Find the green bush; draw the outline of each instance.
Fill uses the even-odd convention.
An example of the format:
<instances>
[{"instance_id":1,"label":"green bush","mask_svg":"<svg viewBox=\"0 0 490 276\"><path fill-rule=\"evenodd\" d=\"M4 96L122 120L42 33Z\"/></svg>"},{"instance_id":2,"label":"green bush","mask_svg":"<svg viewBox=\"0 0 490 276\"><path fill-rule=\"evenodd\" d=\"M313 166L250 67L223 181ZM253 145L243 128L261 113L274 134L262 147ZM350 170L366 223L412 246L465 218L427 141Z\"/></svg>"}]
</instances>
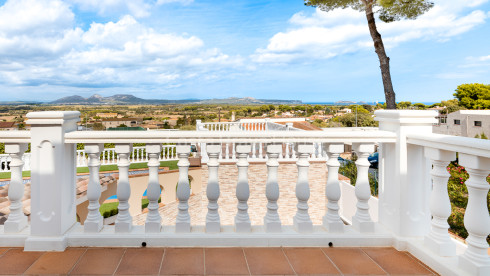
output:
<instances>
[{"instance_id":1,"label":"green bush","mask_svg":"<svg viewBox=\"0 0 490 276\"><path fill-rule=\"evenodd\" d=\"M450 173L450 177L448 183L448 192L451 203L451 208L452 212L448 220L448 223L450 227L450 231L459 236L465 239L468 235L468 233L464 226L464 217L465 211L468 201L468 191L465 182L468 180L469 176L464 167L459 165L455 162L451 162L447 168L448 172ZM490 209L490 194L487 194L487 208ZM490 236L488 236L486 241L490 244ZM490 176L488 176L486 181L490 183Z\"/></svg>"},{"instance_id":2,"label":"green bush","mask_svg":"<svg viewBox=\"0 0 490 276\"><path fill-rule=\"evenodd\" d=\"M339 173L344 176L350 179L350 181L351 185L355 186L357 178L357 168L355 162L357 160L357 156L353 153L352 158L352 159L339 167ZM369 174L368 177L370 185L371 190L371 194L374 196L378 196L378 181L375 176L376 175Z\"/></svg>"}]
</instances>

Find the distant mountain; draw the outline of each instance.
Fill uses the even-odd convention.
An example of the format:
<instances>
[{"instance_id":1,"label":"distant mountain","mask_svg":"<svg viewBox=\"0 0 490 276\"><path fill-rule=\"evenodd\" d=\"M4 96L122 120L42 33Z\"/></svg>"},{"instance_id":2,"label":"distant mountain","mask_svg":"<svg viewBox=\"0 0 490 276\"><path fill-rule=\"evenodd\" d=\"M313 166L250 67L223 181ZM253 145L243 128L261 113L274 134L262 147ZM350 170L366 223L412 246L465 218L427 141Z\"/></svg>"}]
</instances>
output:
<instances>
[{"instance_id":1,"label":"distant mountain","mask_svg":"<svg viewBox=\"0 0 490 276\"><path fill-rule=\"evenodd\" d=\"M203 99L205 100L195 99L169 100L147 99L139 98L129 94L117 94L112 96L106 97L96 94L95 94L90 97L86 98L76 95L61 98L50 103L50 104L67 105L76 105L80 104L87 105L128 105L151 104L226 104L247 105L258 104L256 105L265 104L301 104L301 101L289 100L279 100L257 99L248 97L244 98L238 98L234 97L223 99Z\"/></svg>"}]
</instances>

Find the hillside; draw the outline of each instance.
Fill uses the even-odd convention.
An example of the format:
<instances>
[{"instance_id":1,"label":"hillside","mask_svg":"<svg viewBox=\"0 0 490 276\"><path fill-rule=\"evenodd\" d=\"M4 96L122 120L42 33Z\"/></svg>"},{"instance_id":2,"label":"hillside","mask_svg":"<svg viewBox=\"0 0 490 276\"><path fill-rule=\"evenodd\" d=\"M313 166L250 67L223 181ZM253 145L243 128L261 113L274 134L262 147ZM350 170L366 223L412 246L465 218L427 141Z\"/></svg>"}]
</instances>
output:
<instances>
[{"instance_id":1,"label":"hillside","mask_svg":"<svg viewBox=\"0 0 490 276\"><path fill-rule=\"evenodd\" d=\"M50 103L50 104L65 105L76 105L80 104L87 105L128 105L161 104L220 104L243 105L281 104L301 104L301 101L293 100L279 100L257 99L248 97L244 98L240 98L232 97L224 99L188 99L176 100L154 99L144 99L128 94L118 94L111 96L105 97L95 94L88 98L77 95L69 96L61 98Z\"/></svg>"}]
</instances>

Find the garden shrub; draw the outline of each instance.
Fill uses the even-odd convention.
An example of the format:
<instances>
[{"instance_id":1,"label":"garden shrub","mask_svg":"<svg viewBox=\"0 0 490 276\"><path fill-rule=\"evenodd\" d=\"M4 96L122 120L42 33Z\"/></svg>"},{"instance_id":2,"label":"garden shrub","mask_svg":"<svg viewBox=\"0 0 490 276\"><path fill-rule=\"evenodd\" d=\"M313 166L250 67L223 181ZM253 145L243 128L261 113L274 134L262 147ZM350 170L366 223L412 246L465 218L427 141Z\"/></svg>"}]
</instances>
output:
<instances>
[{"instance_id":1,"label":"garden shrub","mask_svg":"<svg viewBox=\"0 0 490 276\"><path fill-rule=\"evenodd\" d=\"M465 182L468 180L469 176L464 167L455 162L451 162L448 166L447 169L450 174L450 177L448 183L448 192L451 203L451 208L452 212L448 220L451 232L463 238L465 238L469 235L464 226L464 217L465 211L468 201L468 191ZM487 208L490 209L490 194L487 194ZM490 246L490 236L487 236L487 241ZM487 182L490 182L490 174L487 178Z\"/></svg>"}]
</instances>

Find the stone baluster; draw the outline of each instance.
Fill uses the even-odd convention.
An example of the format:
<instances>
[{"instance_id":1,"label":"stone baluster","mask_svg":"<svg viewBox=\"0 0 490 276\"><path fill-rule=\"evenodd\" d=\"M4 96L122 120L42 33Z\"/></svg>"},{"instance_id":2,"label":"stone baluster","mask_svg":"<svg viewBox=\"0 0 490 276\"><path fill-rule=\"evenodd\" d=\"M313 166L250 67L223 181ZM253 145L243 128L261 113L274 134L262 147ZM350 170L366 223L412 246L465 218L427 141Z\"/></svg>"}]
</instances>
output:
<instances>
[{"instance_id":1,"label":"stone baluster","mask_svg":"<svg viewBox=\"0 0 490 276\"><path fill-rule=\"evenodd\" d=\"M357 209L355 214L352 220L352 224L354 228L361 232L374 232L374 223L371 218L369 212L369 205L368 203L371 196L371 192L369 182L368 170L370 165L370 163L367 158L374 150L374 144L353 143L353 150L358 154L358 160L356 161L357 169L357 178L355 188L355 192L357 199Z\"/></svg>"},{"instance_id":2,"label":"stone baluster","mask_svg":"<svg viewBox=\"0 0 490 276\"><path fill-rule=\"evenodd\" d=\"M88 214L86 219L84 223L84 231L88 233L97 233L102 229L103 225L103 218L101 215L99 210L100 206L99 201L101 193L101 187L99 174L100 164L101 166L100 158L100 154L104 148L103 144L85 144L85 151L88 155L88 165L90 174L89 179L87 190L87 198L89 202L88 209Z\"/></svg>"},{"instance_id":3,"label":"stone baluster","mask_svg":"<svg viewBox=\"0 0 490 276\"><path fill-rule=\"evenodd\" d=\"M294 150L292 150L291 151L291 159L295 160L296 158L296 154ZM291 143L291 149L293 149L295 147L295 143Z\"/></svg>"},{"instance_id":4,"label":"stone baluster","mask_svg":"<svg viewBox=\"0 0 490 276\"><path fill-rule=\"evenodd\" d=\"M261 142L258 143L259 149L259 154L258 159L262 160L263 158L263 145L265 145Z\"/></svg>"},{"instance_id":5,"label":"stone baluster","mask_svg":"<svg viewBox=\"0 0 490 276\"><path fill-rule=\"evenodd\" d=\"M233 142L232 145L232 159L235 160L236 160L236 143Z\"/></svg>"},{"instance_id":6,"label":"stone baluster","mask_svg":"<svg viewBox=\"0 0 490 276\"><path fill-rule=\"evenodd\" d=\"M252 143L252 159L256 159L256 143Z\"/></svg>"},{"instance_id":7,"label":"stone baluster","mask_svg":"<svg viewBox=\"0 0 490 276\"><path fill-rule=\"evenodd\" d=\"M295 151L297 151L299 157L296 163L298 168L298 176L295 193L298 201L297 206L297 210L296 214L293 218L294 227L298 232L303 233L309 233L313 231L313 227L311 219L308 212L308 200L310 196L310 191L308 179L308 175L309 163L308 159L314 150L313 144L309 143L297 143L295 147Z\"/></svg>"},{"instance_id":8,"label":"stone baluster","mask_svg":"<svg viewBox=\"0 0 490 276\"><path fill-rule=\"evenodd\" d=\"M344 224L341 219L339 213L339 201L341 197L341 190L338 175L340 164L338 160L339 155L344 152L344 147L343 143L333 143L331 144L325 144L324 146L328 156L327 165L328 170L328 174L325 192L326 192L327 203L326 208L326 212L323 218L323 227L330 232L344 232Z\"/></svg>"},{"instance_id":9,"label":"stone baluster","mask_svg":"<svg viewBox=\"0 0 490 276\"><path fill-rule=\"evenodd\" d=\"M463 255L459 256L459 265L464 271L468 271L472 275L490 275L490 257L487 252L489 247L486 239L490 232L490 220L489 211L487 205L487 197L490 186L486 180L490 170L490 158L483 157L459 153L459 164L464 166L469 175L469 179L465 183L468 190L468 202L464 218L464 225L469 234L466 240L468 246Z\"/></svg>"},{"instance_id":10,"label":"stone baluster","mask_svg":"<svg viewBox=\"0 0 490 276\"><path fill-rule=\"evenodd\" d=\"M158 160L162 147L161 144L146 144L146 151L149 158L148 164L149 172L147 191L147 197L149 201L148 208L148 213L147 218L145 224L145 233L159 233L161 230L161 217L159 213L159 206L158 201L160 197L161 193L160 185L159 180L159 173L158 171L160 164Z\"/></svg>"},{"instance_id":11,"label":"stone baluster","mask_svg":"<svg viewBox=\"0 0 490 276\"><path fill-rule=\"evenodd\" d=\"M278 206L277 201L279 198L278 171L279 164L278 159L279 155L282 151L282 143L272 143L267 145L267 151L268 159L266 163L268 169L268 173L266 185L266 196L268 201L267 206L267 210L266 214L264 218L264 225L267 232L281 232L281 223L280 218L278 212Z\"/></svg>"},{"instance_id":12,"label":"stone baluster","mask_svg":"<svg viewBox=\"0 0 490 276\"><path fill-rule=\"evenodd\" d=\"M279 159L283 159L288 160L291 158L289 158L290 154L290 143L284 143L284 149L281 153L279 157ZM283 155L284 153L284 157L282 157Z\"/></svg>"},{"instance_id":13,"label":"stone baluster","mask_svg":"<svg viewBox=\"0 0 490 276\"><path fill-rule=\"evenodd\" d=\"M178 206L178 212L176 220L176 232L183 233L190 232L190 223L191 219L188 210L189 207L188 202L190 195L190 189L188 175L188 171L190 163L188 159L190 154L190 144L177 144L176 149L179 160L178 164L179 170L179 177L177 189L177 197L179 201Z\"/></svg>"},{"instance_id":14,"label":"stone baluster","mask_svg":"<svg viewBox=\"0 0 490 276\"><path fill-rule=\"evenodd\" d=\"M236 144L236 151L238 156L238 160L236 164L238 168L238 180L236 188L236 196L238 200L238 211L235 217L235 228L236 232L251 232L251 223L250 218L248 212L248 206L247 202L249 198L250 194L248 178L248 168L249 164L247 160L248 155L251 151L251 144Z\"/></svg>"},{"instance_id":15,"label":"stone baluster","mask_svg":"<svg viewBox=\"0 0 490 276\"><path fill-rule=\"evenodd\" d=\"M431 225L431 229L429 233L425 238L425 244L433 251L442 256L454 256L456 252L455 244L452 242L448 232L449 225L447 221L449 216L451 215L451 209L450 200L448 194L447 185L450 174L447 171L447 167L451 161L457 159L454 152L425 147L424 155L431 160L433 167L431 172L432 180L432 189L430 201L430 207L432 218Z\"/></svg>"},{"instance_id":16,"label":"stone baluster","mask_svg":"<svg viewBox=\"0 0 490 276\"><path fill-rule=\"evenodd\" d=\"M24 165L22 170L24 171L28 171L31 170L30 164L31 162L31 153L25 153L23 156Z\"/></svg>"},{"instance_id":17,"label":"stone baluster","mask_svg":"<svg viewBox=\"0 0 490 276\"><path fill-rule=\"evenodd\" d=\"M230 143L225 143L226 147L226 151L225 152L227 161L229 159L230 159L229 149Z\"/></svg>"},{"instance_id":18,"label":"stone baluster","mask_svg":"<svg viewBox=\"0 0 490 276\"><path fill-rule=\"evenodd\" d=\"M24 195L24 186L22 176L22 170L24 163L22 160L22 156L27 149L27 144L23 143L5 143L5 152L10 155L11 159L10 165L11 177L8 193L8 198L10 201L10 213L7 220L4 224L4 233L15 233L19 232L27 226L28 222L27 218L23 212L23 208L22 199Z\"/></svg>"},{"instance_id":19,"label":"stone baluster","mask_svg":"<svg viewBox=\"0 0 490 276\"><path fill-rule=\"evenodd\" d=\"M209 156L209 160L207 164L209 173L207 186L206 190L206 194L208 199L208 212L206 216L206 232L211 233L217 233L221 231L220 221L220 217L218 211L219 206L218 201L220 193L218 171L219 167L219 163L218 159L221 147L221 144L217 143L208 143L207 146L207 151ZM228 147L228 143L226 146Z\"/></svg>"},{"instance_id":20,"label":"stone baluster","mask_svg":"<svg viewBox=\"0 0 490 276\"><path fill-rule=\"evenodd\" d=\"M119 157L118 163L117 163L119 170L119 179L117 185L117 197L119 202L118 209L118 213L115 224L115 231L124 233L132 231L132 218L129 211L130 206L129 203L129 199L131 194L131 190L129 180L129 168L130 164L129 157L132 151L132 144L116 144L115 150Z\"/></svg>"}]
</instances>

